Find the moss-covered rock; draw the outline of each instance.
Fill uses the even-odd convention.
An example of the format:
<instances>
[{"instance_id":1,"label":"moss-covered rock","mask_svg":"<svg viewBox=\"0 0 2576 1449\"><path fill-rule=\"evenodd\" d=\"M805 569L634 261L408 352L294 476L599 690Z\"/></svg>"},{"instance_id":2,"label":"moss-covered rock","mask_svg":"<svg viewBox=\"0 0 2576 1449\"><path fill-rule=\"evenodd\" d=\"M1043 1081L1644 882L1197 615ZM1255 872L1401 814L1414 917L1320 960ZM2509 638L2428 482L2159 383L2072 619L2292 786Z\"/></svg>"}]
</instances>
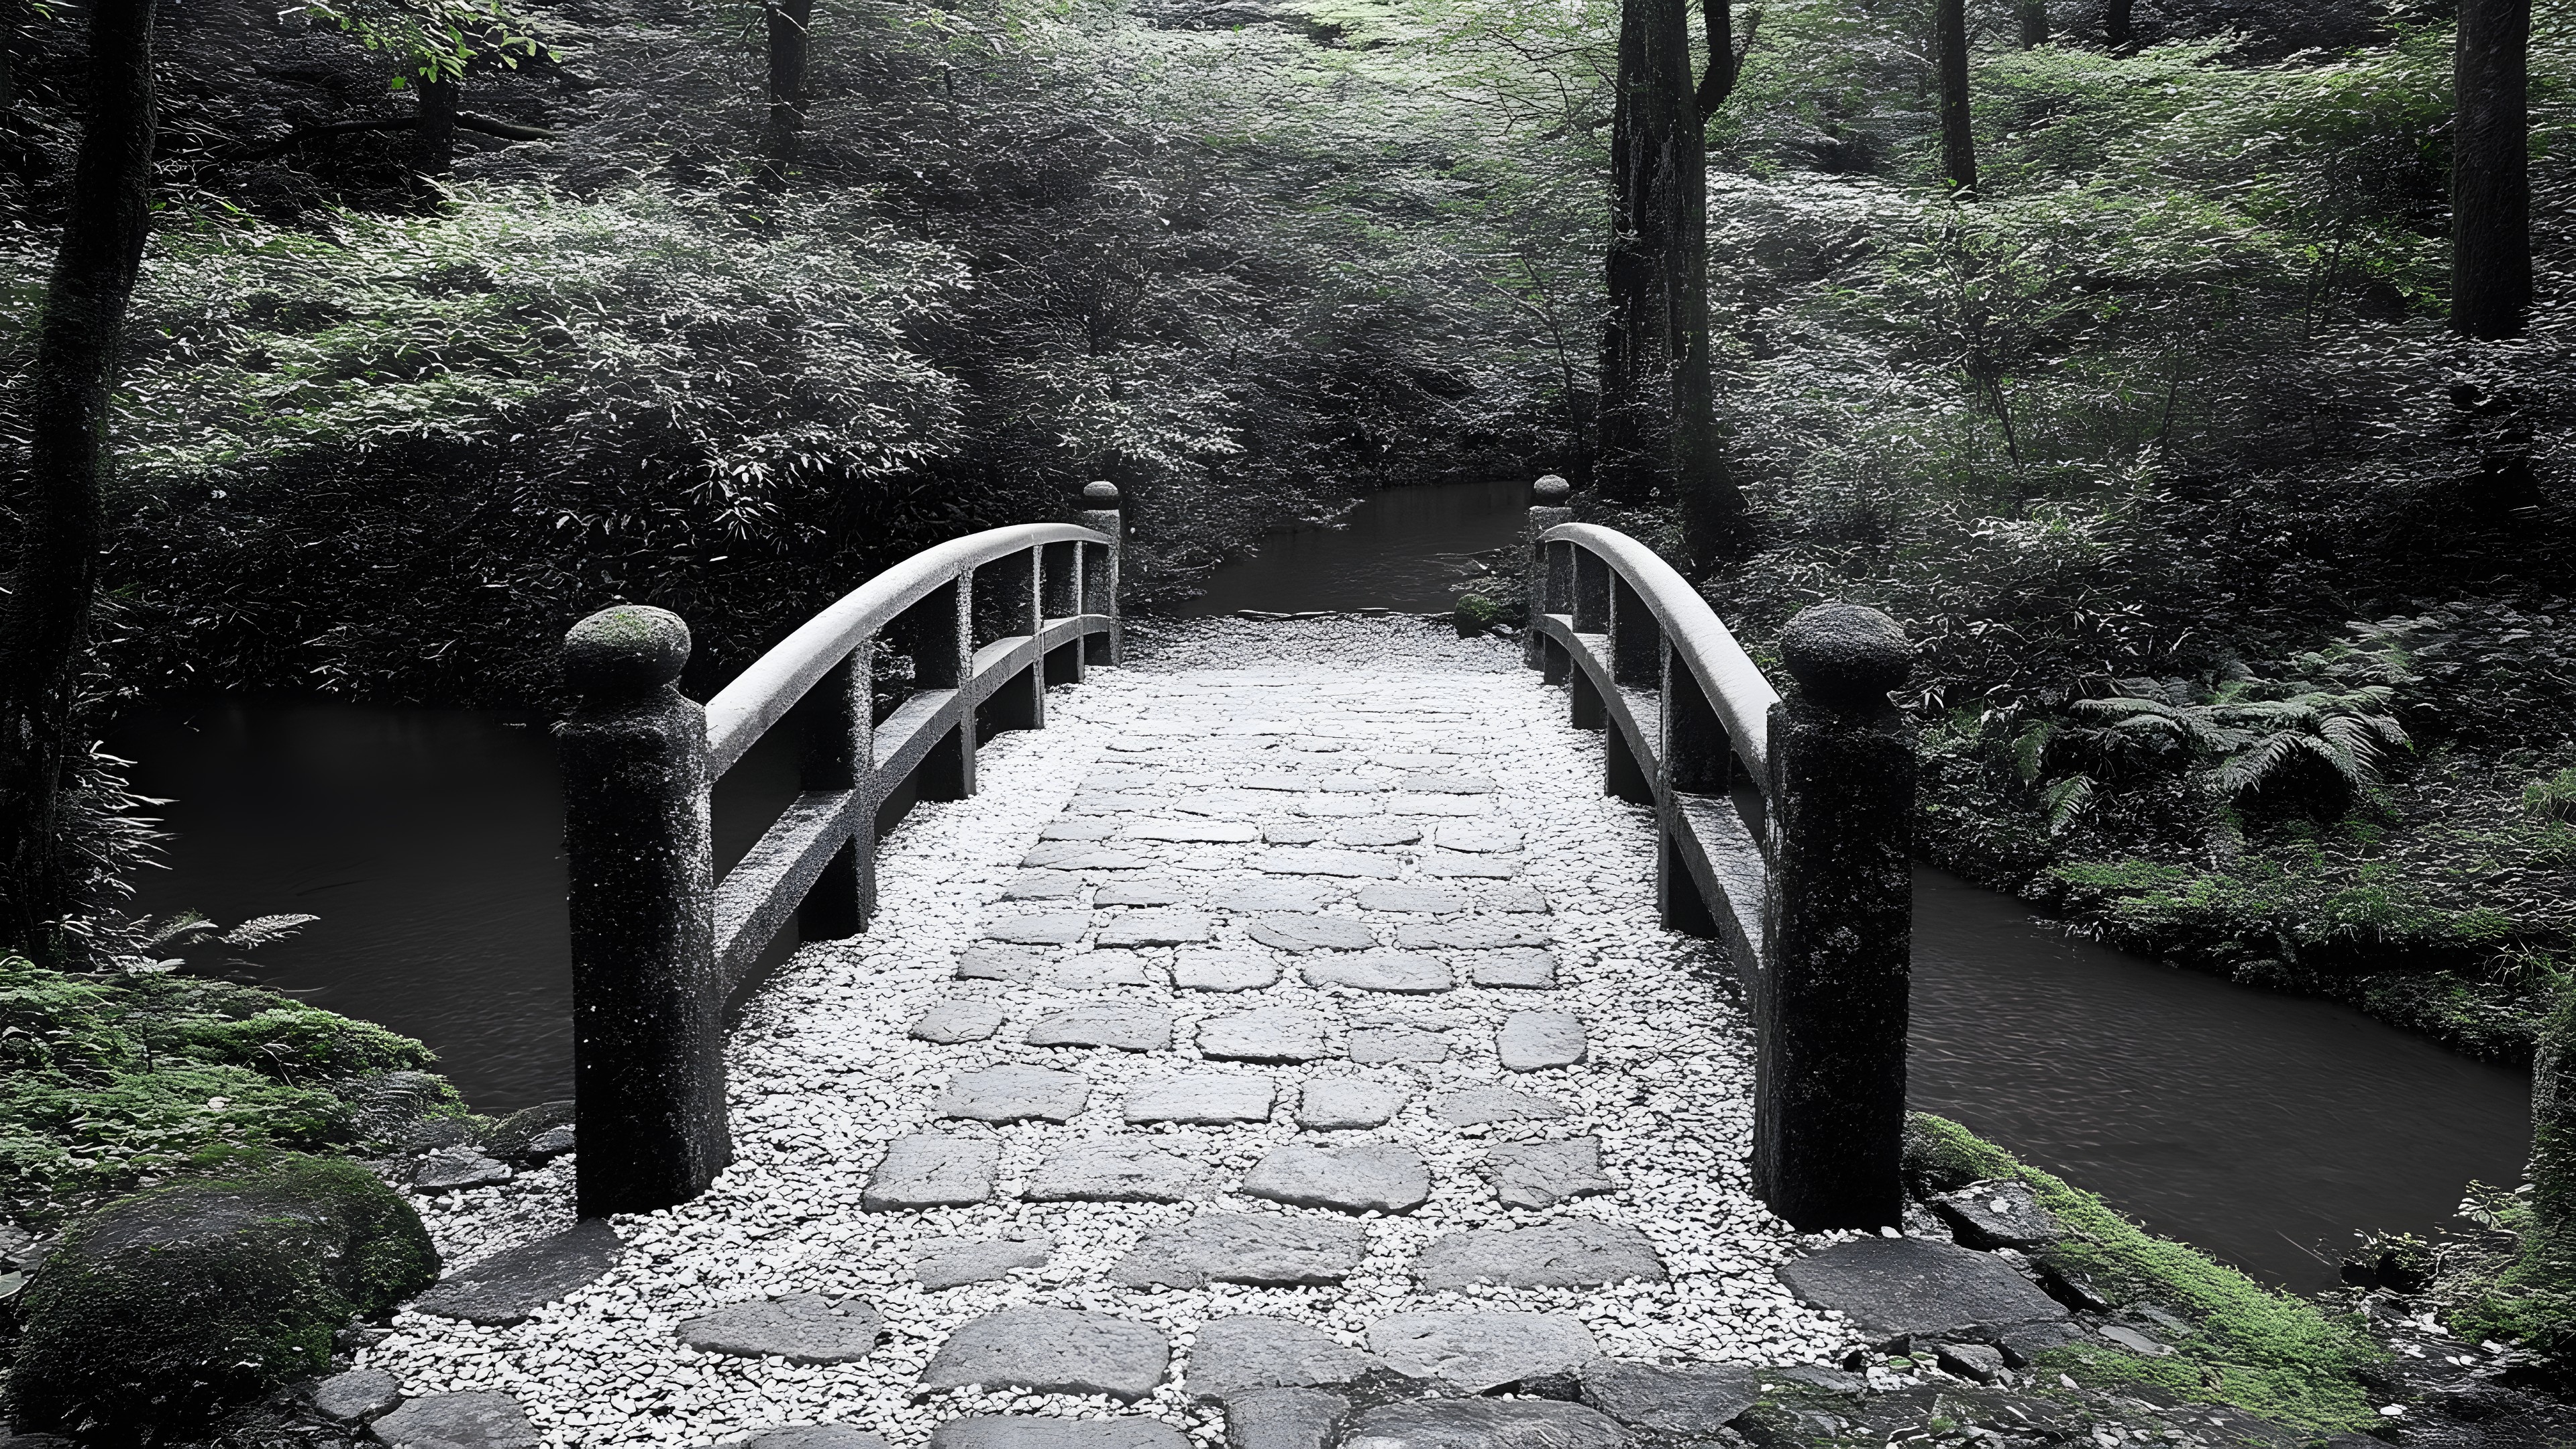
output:
<instances>
[{"instance_id":1,"label":"moss-covered rock","mask_svg":"<svg viewBox=\"0 0 2576 1449\"><path fill-rule=\"evenodd\" d=\"M11 1410L18 1427L129 1439L192 1420L328 1365L334 1333L355 1316L383 1312L437 1280L438 1257L413 1207L366 1170L350 1162L295 1155L246 1155L228 1175L174 1183L112 1203L74 1224L21 1293L21 1350L10 1381Z\"/></svg>"}]
</instances>

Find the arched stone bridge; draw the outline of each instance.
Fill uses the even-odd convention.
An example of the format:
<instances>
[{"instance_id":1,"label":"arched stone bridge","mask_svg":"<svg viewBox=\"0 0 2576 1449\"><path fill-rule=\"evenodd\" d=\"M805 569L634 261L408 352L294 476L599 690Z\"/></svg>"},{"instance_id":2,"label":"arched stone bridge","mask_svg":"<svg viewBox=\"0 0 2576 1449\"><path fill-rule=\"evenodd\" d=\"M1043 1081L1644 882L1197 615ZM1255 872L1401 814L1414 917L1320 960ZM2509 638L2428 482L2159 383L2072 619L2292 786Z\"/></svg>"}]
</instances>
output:
<instances>
[{"instance_id":1,"label":"arched stone bridge","mask_svg":"<svg viewBox=\"0 0 2576 1449\"><path fill-rule=\"evenodd\" d=\"M430 1198L451 1276L365 1355L416 1398L401 1414L473 1419L553 1445L660 1443L983 1449L1609 1444L1715 1431L1776 1379L1838 1386L1836 1361L1885 1330L1807 1304L1777 1269L1892 1220L1903 1028L1903 906L1884 897L1886 852L1903 871L1901 779L1800 785L1790 740L1813 772L1861 770L1887 724L1868 631L1841 640L1867 694L1856 710L1779 706L1738 651L1726 658L1554 513L1534 509L1532 569L1543 612L1530 648L1453 637L1408 617L1114 626L1114 516L1035 542L998 636L977 638L972 563L849 612L804 657L761 665L794 692L748 708L731 688L704 714L661 689L678 664L630 620L573 670L590 697L566 729L583 1011L581 1153L508 1183ZM1795 869L1801 816L1854 835L1848 861L1812 867L1841 935L1807 955L1843 972L1844 1011L1808 1034L1774 1021L1770 1076L1833 1082L1787 1103L1763 1192L1752 1174L1758 1044L1742 997L1796 1010L1784 943L1822 932L1770 872ZM818 680L840 678L839 707L809 729L808 795L719 888L702 847L707 778ZM721 1040L722 991L801 899L810 938ZM1798 1114L1813 1110L1859 1168L1797 1188ZM870 686L878 634L910 639L915 675L901 698ZM1887 987L1849 974L1887 958L1893 920L1896 1099L1885 1092ZM2041 1324L2065 1312L2015 1278L1991 1318ZM1765 1203L1830 1219L1835 1192L1862 1217L1803 1234ZM908 763L876 784L851 759Z\"/></svg>"}]
</instances>

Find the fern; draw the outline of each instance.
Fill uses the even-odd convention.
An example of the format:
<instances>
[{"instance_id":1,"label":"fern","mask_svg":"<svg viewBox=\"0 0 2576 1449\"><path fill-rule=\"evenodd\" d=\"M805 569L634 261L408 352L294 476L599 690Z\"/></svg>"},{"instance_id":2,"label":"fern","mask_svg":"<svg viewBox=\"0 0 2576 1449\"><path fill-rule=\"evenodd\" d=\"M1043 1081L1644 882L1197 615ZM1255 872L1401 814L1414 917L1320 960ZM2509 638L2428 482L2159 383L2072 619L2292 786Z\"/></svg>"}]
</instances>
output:
<instances>
[{"instance_id":1,"label":"fern","mask_svg":"<svg viewBox=\"0 0 2576 1449\"><path fill-rule=\"evenodd\" d=\"M216 938L223 944L242 950L256 949L292 935L320 917L310 914L276 914L252 918L243 922Z\"/></svg>"}]
</instances>

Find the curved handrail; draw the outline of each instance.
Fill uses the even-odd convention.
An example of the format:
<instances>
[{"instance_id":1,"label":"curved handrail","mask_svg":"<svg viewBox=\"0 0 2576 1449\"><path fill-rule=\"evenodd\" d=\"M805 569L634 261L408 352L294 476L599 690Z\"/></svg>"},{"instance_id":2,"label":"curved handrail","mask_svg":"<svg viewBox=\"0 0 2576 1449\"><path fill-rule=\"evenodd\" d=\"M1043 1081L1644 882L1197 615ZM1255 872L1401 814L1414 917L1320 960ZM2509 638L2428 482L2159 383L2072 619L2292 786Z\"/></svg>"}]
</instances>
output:
<instances>
[{"instance_id":1,"label":"curved handrail","mask_svg":"<svg viewBox=\"0 0 2576 1449\"><path fill-rule=\"evenodd\" d=\"M1007 526L968 535L931 547L882 572L815 615L725 686L706 705L711 770L720 776L837 665L903 611L972 568L1049 543L1112 543L1105 534L1074 524L1045 523Z\"/></svg>"},{"instance_id":2,"label":"curved handrail","mask_svg":"<svg viewBox=\"0 0 2576 1449\"><path fill-rule=\"evenodd\" d=\"M1768 788L1769 710L1781 698L1708 603L1670 565L1645 545L1622 533L1592 524L1564 523L1542 532L1539 542L1571 542L1600 558L1622 576L1654 615L1676 656L1688 666L1727 728L1734 749L1753 780Z\"/></svg>"}]
</instances>

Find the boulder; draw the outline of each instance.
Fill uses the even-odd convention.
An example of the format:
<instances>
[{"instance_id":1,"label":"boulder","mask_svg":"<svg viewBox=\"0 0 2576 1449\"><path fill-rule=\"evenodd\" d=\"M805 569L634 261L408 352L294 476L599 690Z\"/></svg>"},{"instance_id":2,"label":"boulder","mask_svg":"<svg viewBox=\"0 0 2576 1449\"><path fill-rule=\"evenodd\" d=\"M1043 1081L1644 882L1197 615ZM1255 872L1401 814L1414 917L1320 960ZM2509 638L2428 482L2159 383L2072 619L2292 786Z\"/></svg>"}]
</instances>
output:
<instances>
[{"instance_id":1,"label":"boulder","mask_svg":"<svg viewBox=\"0 0 2576 1449\"><path fill-rule=\"evenodd\" d=\"M2046 1247L2066 1237L2066 1231L2056 1217L2037 1201L2028 1185L2015 1181L1989 1179L1932 1198L1928 1206L1951 1228L1959 1242L1973 1249L2010 1248L2028 1250Z\"/></svg>"},{"instance_id":2,"label":"boulder","mask_svg":"<svg viewBox=\"0 0 2576 1449\"><path fill-rule=\"evenodd\" d=\"M2061 1341L2054 1331L2069 1320L2068 1311L2000 1257L1918 1239L1881 1237L1843 1242L1779 1267L1776 1275L1802 1302L1845 1313L1872 1344L1888 1344L1917 1337L1969 1340L1999 1334L2009 1343Z\"/></svg>"},{"instance_id":3,"label":"boulder","mask_svg":"<svg viewBox=\"0 0 2576 1449\"><path fill-rule=\"evenodd\" d=\"M518 1400L497 1390L434 1395L415 1399L371 1425L374 1436L392 1449L537 1449L540 1439Z\"/></svg>"},{"instance_id":4,"label":"boulder","mask_svg":"<svg viewBox=\"0 0 2576 1449\"><path fill-rule=\"evenodd\" d=\"M376 1368L356 1368L324 1379L314 1389L314 1408L325 1418L338 1423L362 1423L387 1413L401 1402L399 1383L389 1374Z\"/></svg>"},{"instance_id":5,"label":"boulder","mask_svg":"<svg viewBox=\"0 0 2576 1449\"><path fill-rule=\"evenodd\" d=\"M532 1166L571 1150L576 1122L575 1103L570 1100L553 1100L513 1113L499 1120L482 1135L481 1146L487 1155L509 1163Z\"/></svg>"},{"instance_id":6,"label":"boulder","mask_svg":"<svg viewBox=\"0 0 2576 1449\"><path fill-rule=\"evenodd\" d=\"M17 1304L22 1336L11 1385L19 1428L42 1431L93 1421L111 1434L154 1436L164 1426L200 1421L218 1408L327 1368L336 1331L353 1317L384 1313L435 1280L439 1260L412 1206L365 1169L345 1161L298 1156L252 1158L227 1176L176 1182L111 1203L73 1225L33 1275Z\"/></svg>"}]
</instances>

